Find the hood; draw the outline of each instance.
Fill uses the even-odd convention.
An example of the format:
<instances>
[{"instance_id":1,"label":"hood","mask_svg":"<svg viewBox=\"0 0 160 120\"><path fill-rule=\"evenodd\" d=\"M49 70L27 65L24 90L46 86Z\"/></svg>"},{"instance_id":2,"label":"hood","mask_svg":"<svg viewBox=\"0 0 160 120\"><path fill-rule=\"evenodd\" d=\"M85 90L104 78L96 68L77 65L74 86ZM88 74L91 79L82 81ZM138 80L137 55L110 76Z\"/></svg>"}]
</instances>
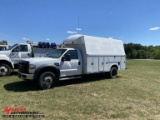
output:
<instances>
[{"instance_id":1,"label":"hood","mask_svg":"<svg viewBox=\"0 0 160 120\"><path fill-rule=\"evenodd\" d=\"M35 64L40 63L47 64L48 63L59 62L59 59L50 58L46 57L36 57L32 58L28 58L22 59L22 60L30 62L30 64Z\"/></svg>"},{"instance_id":2,"label":"hood","mask_svg":"<svg viewBox=\"0 0 160 120\"><path fill-rule=\"evenodd\" d=\"M10 51L8 50L4 50L6 51L0 51L0 55L4 55L9 56L10 55Z\"/></svg>"}]
</instances>

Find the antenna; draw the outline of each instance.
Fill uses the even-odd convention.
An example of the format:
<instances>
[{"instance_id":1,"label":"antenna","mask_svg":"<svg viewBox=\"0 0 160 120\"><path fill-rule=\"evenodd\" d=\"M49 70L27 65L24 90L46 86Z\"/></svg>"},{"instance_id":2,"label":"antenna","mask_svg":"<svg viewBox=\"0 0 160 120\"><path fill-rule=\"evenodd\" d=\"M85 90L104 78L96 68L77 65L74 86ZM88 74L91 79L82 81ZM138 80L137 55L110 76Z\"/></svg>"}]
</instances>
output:
<instances>
[{"instance_id":1,"label":"antenna","mask_svg":"<svg viewBox=\"0 0 160 120\"><path fill-rule=\"evenodd\" d=\"M78 31L79 27L79 11L78 14L78 28L77 31L79 35L79 29Z\"/></svg>"},{"instance_id":2,"label":"antenna","mask_svg":"<svg viewBox=\"0 0 160 120\"><path fill-rule=\"evenodd\" d=\"M82 29L80 27L80 19L79 14L79 10L78 8L78 13L77 26L76 31L67 31L68 34L79 34Z\"/></svg>"},{"instance_id":3,"label":"antenna","mask_svg":"<svg viewBox=\"0 0 160 120\"><path fill-rule=\"evenodd\" d=\"M78 27L76 28L78 35L82 29L79 27L80 26L79 23L80 22L79 17L79 13L78 15Z\"/></svg>"},{"instance_id":4,"label":"antenna","mask_svg":"<svg viewBox=\"0 0 160 120\"><path fill-rule=\"evenodd\" d=\"M79 6L78 9L78 20L77 18L78 22L77 20L78 24L77 22L78 25L76 29L77 30L77 34L79 34L82 29L80 27L80 23L79 10Z\"/></svg>"}]
</instances>

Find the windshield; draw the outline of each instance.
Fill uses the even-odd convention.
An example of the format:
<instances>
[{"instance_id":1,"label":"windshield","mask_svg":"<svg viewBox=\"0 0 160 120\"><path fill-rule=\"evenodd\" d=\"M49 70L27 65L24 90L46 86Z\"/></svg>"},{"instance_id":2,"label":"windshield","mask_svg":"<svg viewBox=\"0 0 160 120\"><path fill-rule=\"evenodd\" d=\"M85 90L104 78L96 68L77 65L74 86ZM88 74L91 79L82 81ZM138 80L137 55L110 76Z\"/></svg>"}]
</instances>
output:
<instances>
[{"instance_id":1,"label":"windshield","mask_svg":"<svg viewBox=\"0 0 160 120\"><path fill-rule=\"evenodd\" d=\"M19 44L15 44L8 49L10 50Z\"/></svg>"},{"instance_id":2,"label":"windshield","mask_svg":"<svg viewBox=\"0 0 160 120\"><path fill-rule=\"evenodd\" d=\"M56 49L54 50L50 53L45 56L55 58L60 58L62 55L66 50L67 49Z\"/></svg>"}]
</instances>

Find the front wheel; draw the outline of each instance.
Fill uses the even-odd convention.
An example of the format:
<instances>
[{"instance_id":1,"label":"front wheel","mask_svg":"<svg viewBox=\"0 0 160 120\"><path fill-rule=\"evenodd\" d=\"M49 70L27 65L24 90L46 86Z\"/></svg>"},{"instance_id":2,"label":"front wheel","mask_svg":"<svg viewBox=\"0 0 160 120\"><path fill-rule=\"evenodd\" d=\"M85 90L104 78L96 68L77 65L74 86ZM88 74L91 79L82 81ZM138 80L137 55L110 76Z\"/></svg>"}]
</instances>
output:
<instances>
[{"instance_id":1,"label":"front wheel","mask_svg":"<svg viewBox=\"0 0 160 120\"><path fill-rule=\"evenodd\" d=\"M0 64L0 76L6 76L10 75L11 71L11 68L6 64Z\"/></svg>"},{"instance_id":2,"label":"front wheel","mask_svg":"<svg viewBox=\"0 0 160 120\"><path fill-rule=\"evenodd\" d=\"M49 72L45 72L41 74L39 80L38 79L38 84L40 88L40 89L44 90L45 89L53 88L56 84L56 78L54 73L47 71Z\"/></svg>"},{"instance_id":3,"label":"front wheel","mask_svg":"<svg viewBox=\"0 0 160 120\"><path fill-rule=\"evenodd\" d=\"M110 76L110 78L117 78L118 72L118 71L117 67L112 67L109 74Z\"/></svg>"}]
</instances>

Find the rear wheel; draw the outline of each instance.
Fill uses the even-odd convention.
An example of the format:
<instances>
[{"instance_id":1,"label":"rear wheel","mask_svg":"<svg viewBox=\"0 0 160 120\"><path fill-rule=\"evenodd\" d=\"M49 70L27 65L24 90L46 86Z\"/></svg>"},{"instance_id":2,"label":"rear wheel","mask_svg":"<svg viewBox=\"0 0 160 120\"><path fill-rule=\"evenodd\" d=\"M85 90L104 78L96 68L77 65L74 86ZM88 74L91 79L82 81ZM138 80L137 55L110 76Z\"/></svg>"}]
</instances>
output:
<instances>
[{"instance_id":1,"label":"rear wheel","mask_svg":"<svg viewBox=\"0 0 160 120\"><path fill-rule=\"evenodd\" d=\"M11 71L11 68L6 64L0 64L0 76L6 76L10 75Z\"/></svg>"},{"instance_id":2,"label":"rear wheel","mask_svg":"<svg viewBox=\"0 0 160 120\"><path fill-rule=\"evenodd\" d=\"M49 72L45 72L41 74L38 81L38 86L39 84L40 89L44 90L45 89L53 88L56 84L56 78L54 73L47 71Z\"/></svg>"},{"instance_id":3,"label":"rear wheel","mask_svg":"<svg viewBox=\"0 0 160 120\"><path fill-rule=\"evenodd\" d=\"M118 72L118 68L113 66L110 71L109 76L110 74L110 78L117 78Z\"/></svg>"}]
</instances>

